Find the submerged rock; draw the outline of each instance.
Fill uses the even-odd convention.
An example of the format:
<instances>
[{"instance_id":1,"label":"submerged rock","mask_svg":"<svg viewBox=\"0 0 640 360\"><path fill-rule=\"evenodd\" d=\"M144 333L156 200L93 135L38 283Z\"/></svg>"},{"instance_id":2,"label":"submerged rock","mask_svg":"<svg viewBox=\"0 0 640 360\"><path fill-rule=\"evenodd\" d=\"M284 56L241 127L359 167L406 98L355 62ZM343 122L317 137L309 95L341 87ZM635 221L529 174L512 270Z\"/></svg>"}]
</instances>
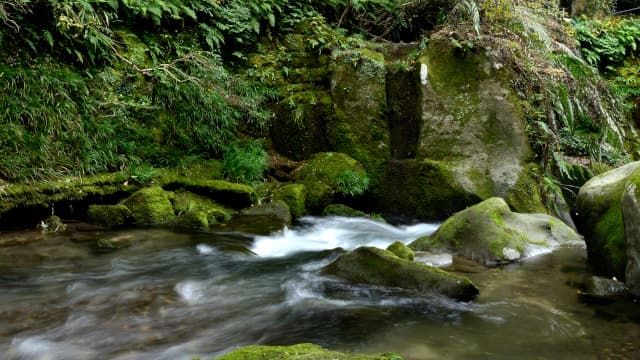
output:
<instances>
[{"instance_id":1,"label":"submerged rock","mask_svg":"<svg viewBox=\"0 0 640 360\"><path fill-rule=\"evenodd\" d=\"M146 225L167 224L172 222L175 216L171 200L174 196L173 192L168 192L157 186L141 189L122 202L122 204L131 210L133 219L135 225Z\"/></svg>"},{"instance_id":2,"label":"submerged rock","mask_svg":"<svg viewBox=\"0 0 640 360\"><path fill-rule=\"evenodd\" d=\"M631 262L630 269L631 278L627 279L634 292L640 292L634 284L640 284L640 272L636 272L640 263L637 242L639 237L637 224L640 223L640 218L637 206L637 197L634 187L640 185L640 162L634 162L594 177L585 183L578 193L577 205L578 209L578 227L585 238L589 262L597 274L609 277L615 276L619 279L625 279L629 258Z\"/></svg>"},{"instance_id":3,"label":"submerged rock","mask_svg":"<svg viewBox=\"0 0 640 360\"><path fill-rule=\"evenodd\" d=\"M464 277L448 273L440 269L400 258L389 251L371 247L360 247L340 257L322 270L323 273L340 277L354 283L359 283L391 287L397 287L418 292L422 294L440 294L461 300L470 300L478 294L478 290L470 280Z\"/></svg>"},{"instance_id":4,"label":"submerged rock","mask_svg":"<svg viewBox=\"0 0 640 360\"><path fill-rule=\"evenodd\" d=\"M135 238L132 234L122 234L120 235L112 236L99 239L96 243L96 246L101 249L109 250L113 250L128 247L134 242Z\"/></svg>"},{"instance_id":5,"label":"submerged rock","mask_svg":"<svg viewBox=\"0 0 640 360\"><path fill-rule=\"evenodd\" d=\"M217 360L290 360L319 360L323 359L340 360L402 360L401 356L394 354L366 355L364 354L349 354L336 352L327 350L317 345L308 343L288 346L263 346L253 345L244 347L217 358Z\"/></svg>"},{"instance_id":6,"label":"submerged rock","mask_svg":"<svg viewBox=\"0 0 640 360\"><path fill-rule=\"evenodd\" d=\"M454 251L461 255L484 264L493 264L518 260L527 255L528 248L532 246L551 246L555 244L571 241L580 241L581 237L559 219L543 214L521 214L512 212L504 200L500 198L491 198L457 213L445 221L433 234L419 238L409 245L415 250L431 250Z\"/></svg>"},{"instance_id":7,"label":"submerged rock","mask_svg":"<svg viewBox=\"0 0 640 360\"><path fill-rule=\"evenodd\" d=\"M390 244L387 248L387 250L400 258L405 259L411 261L413 261L415 256L414 251L400 241L395 241L394 243Z\"/></svg>"}]
</instances>

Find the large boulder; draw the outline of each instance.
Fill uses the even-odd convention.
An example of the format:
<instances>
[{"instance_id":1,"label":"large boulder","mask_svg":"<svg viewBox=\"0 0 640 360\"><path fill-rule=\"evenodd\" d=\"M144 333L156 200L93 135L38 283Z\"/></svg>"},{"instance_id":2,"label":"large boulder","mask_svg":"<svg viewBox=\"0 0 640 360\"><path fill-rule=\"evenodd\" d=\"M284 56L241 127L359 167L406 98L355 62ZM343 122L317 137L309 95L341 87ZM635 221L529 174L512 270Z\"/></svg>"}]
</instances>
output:
<instances>
[{"instance_id":1,"label":"large boulder","mask_svg":"<svg viewBox=\"0 0 640 360\"><path fill-rule=\"evenodd\" d=\"M323 273L340 277L354 283L358 283L401 288L424 294L437 293L461 300L470 300L478 294L478 290L470 280L464 277L448 273L443 270L423 264L404 259L397 256L389 251L371 247L360 247L344 255L322 269Z\"/></svg>"},{"instance_id":2,"label":"large boulder","mask_svg":"<svg viewBox=\"0 0 640 360\"><path fill-rule=\"evenodd\" d=\"M245 216L254 216L271 218L280 222L284 225L290 225L292 220L292 216L288 205L284 201L280 200L274 200L274 201L267 203L260 204L243 210L241 214Z\"/></svg>"},{"instance_id":3,"label":"large boulder","mask_svg":"<svg viewBox=\"0 0 640 360\"><path fill-rule=\"evenodd\" d=\"M353 173L360 177L364 178L367 174L360 162L343 153L329 152L315 154L299 168L295 170L294 177L296 182L307 183L312 183L316 181L320 181L328 186L333 190L338 190L341 184L339 183L345 174Z\"/></svg>"},{"instance_id":4,"label":"large boulder","mask_svg":"<svg viewBox=\"0 0 640 360\"><path fill-rule=\"evenodd\" d=\"M210 198L186 191L176 193L173 205L177 216L175 224L178 228L186 230L194 229L197 230L207 230L209 226L221 222L229 221L232 218L234 211L217 203Z\"/></svg>"},{"instance_id":5,"label":"large boulder","mask_svg":"<svg viewBox=\"0 0 640 360\"><path fill-rule=\"evenodd\" d=\"M390 157L390 137L388 125L386 119L387 101L385 60L383 54L364 48L341 51L335 51L332 56L330 83L334 112L333 116L327 120L326 129L326 135L330 148L346 154L359 161L373 178L373 183L376 184L384 169L384 164Z\"/></svg>"},{"instance_id":6,"label":"large boulder","mask_svg":"<svg viewBox=\"0 0 640 360\"><path fill-rule=\"evenodd\" d=\"M275 190L273 195L275 200L283 201L288 207L292 216L295 218L303 217L306 213L306 202L308 191L305 185L301 184L287 184Z\"/></svg>"},{"instance_id":7,"label":"large boulder","mask_svg":"<svg viewBox=\"0 0 640 360\"><path fill-rule=\"evenodd\" d=\"M322 359L343 360L403 360L400 356L393 354L367 355L363 354L347 354L326 350L316 344L306 344L299 344L288 346L261 346L255 345L243 347L232 352L217 358L217 360L318 360Z\"/></svg>"},{"instance_id":8,"label":"large boulder","mask_svg":"<svg viewBox=\"0 0 640 360\"><path fill-rule=\"evenodd\" d=\"M532 156L525 130L525 121L520 101L510 87L508 71L493 63L487 55L479 50L463 52L452 44L446 33L436 33L431 37L428 48L418 60L417 69L413 74L415 81L408 83L416 100L411 106L422 116L409 124L417 134L415 146L409 146L387 165L382 188L382 208L414 214L422 218L443 219L468 206L494 196L505 198L518 212L543 212L544 208L532 165L526 165ZM391 129L401 129L403 134L412 132L396 123ZM396 96L390 93L389 98Z\"/></svg>"},{"instance_id":9,"label":"large boulder","mask_svg":"<svg viewBox=\"0 0 640 360\"><path fill-rule=\"evenodd\" d=\"M457 213L445 221L433 234L419 238L409 245L415 250L422 251L452 251L478 262L489 265L518 260L526 256L537 247L547 247L560 243L572 241L581 241L580 236L560 220L545 214L523 214L512 212L506 202L500 198L491 198Z\"/></svg>"},{"instance_id":10,"label":"large boulder","mask_svg":"<svg viewBox=\"0 0 640 360\"><path fill-rule=\"evenodd\" d=\"M627 281L631 284L640 282L640 277L635 275L638 264L638 251L637 240L639 236L637 225L640 221L638 213L635 187L640 184L640 162L634 162L594 177L585 183L578 193L577 205L578 213L578 226L586 241L589 262L597 274L609 277L615 276L619 279L625 279L628 260L631 260L630 269L631 278Z\"/></svg>"},{"instance_id":11,"label":"large boulder","mask_svg":"<svg viewBox=\"0 0 640 360\"><path fill-rule=\"evenodd\" d=\"M622 204L624 223L626 242L626 248L627 260L625 276L628 288L631 293L640 297L640 197L637 191L637 185L632 183L627 185L622 200Z\"/></svg>"}]
</instances>

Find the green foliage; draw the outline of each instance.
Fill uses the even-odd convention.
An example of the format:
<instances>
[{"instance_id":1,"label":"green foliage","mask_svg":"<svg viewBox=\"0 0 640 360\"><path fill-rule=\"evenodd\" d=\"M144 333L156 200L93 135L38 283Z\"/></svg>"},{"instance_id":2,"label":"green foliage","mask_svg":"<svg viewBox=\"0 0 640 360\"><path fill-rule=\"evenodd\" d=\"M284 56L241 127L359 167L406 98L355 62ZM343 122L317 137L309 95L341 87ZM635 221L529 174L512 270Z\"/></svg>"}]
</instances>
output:
<instances>
[{"instance_id":1,"label":"green foliage","mask_svg":"<svg viewBox=\"0 0 640 360\"><path fill-rule=\"evenodd\" d=\"M266 160L266 153L260 144L256 141L250 141L243 144L239 143L234 143L229 146L224 153L223 158L223 172L225 177L234 181L245 182L249 182L261 180L267 165Z\"/></svg>"},{"instance_id":2,"label":"green foliage","mask_svg":"<svg viewBox=\"0 0 640 360\"><path fill-rule=\"evenodd\" d=\"M370 179L365 173L364 175L357 172L351 171L345 171L337 176L336 183L337 181L337 187L336 191L344 195L355 196L362 195L368 188L370 183Z\"/></svg>"}]
</instances>

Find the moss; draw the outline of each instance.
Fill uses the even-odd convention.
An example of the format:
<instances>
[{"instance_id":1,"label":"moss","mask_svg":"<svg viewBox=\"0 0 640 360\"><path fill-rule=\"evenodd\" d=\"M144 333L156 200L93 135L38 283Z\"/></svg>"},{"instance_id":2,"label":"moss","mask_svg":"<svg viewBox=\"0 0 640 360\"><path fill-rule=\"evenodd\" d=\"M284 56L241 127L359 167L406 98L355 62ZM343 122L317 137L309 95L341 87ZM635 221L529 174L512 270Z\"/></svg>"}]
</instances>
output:
<instances>
[{"instance_id":1,"label":"moss","mask_svg":"<svg viewBox=\"0 0 640 360\"><path fill-rule=\"evenodd\" d=\"M111 228L126 225L131 223L132 212L129 208L121 204L117 205L89 205L87 216L89 222L102 226Z\"/></svg>"},{"instance_id":2,"label":"moss","mask_svg":"<svg viewBox=\"0 0 640 360\"><path fill-rule=\"evenodd\" d=\"M354 217L367 217L367 214L359 210L357 210L342 204L332 204L325 207L322 213L323 216L333 216Z\"/></svg>"},{"instance_id":3,"label":"moss","mask_svg":"<svg viewBox=\"0 0 640 360\"><path fill-rule=\"evenodd\" d=\"M274 192L274 200L281 200L287 204L291 212L291 215L295 218L301 217L306 214L306 201L308 193L306 186L302 184L290 184L282 187L278 189Z\"/></svg>"},{"instance_id":4,"label":"moss","mask_svg":"<svg viewBox=\"0 0 640 360\"><path fill-rule=\"evenodd\" d=\"M332 152L327 152L323 153L318 153L312 156L304 165L297 169L294 175L296 181L303 182L307 182L320 181L324 183L334 190L338 188L338 184L339 176L349 171L357 174L361 176L366 176L367 174L361 164L356 160L345 154Z\"/></svg>"},{"instance_id":5,"label":"moss","mask_svg":"<svg viewBox=\"0 0 640 360\"><path fill-rule=\"evenodd\" d=\"M558 243L581 240L579 236L566 225L550 216L542 214L524 214L512 213L504 200L500 198L491 198L465 210L458 212L443 223L438 230L429 236L419 238L408 246L415 250L442 250L455 251L464 256L482 263L491 264L507 261L517 260L525 254L527 245L548 245L548 239L552 239Z\"/></svg>"},{"instance_id":6,"label":"moss","mask_svg":"<svg viewBox=\"0 0 640 360\"><path fill-rule=\"evenodd\" d=\"M305 181L301 182L308 188L308 193L306 205L309 212L313 214L317 214L321 213L323 209L333 201L334 197L334 190L328 185L323 182L319 181Z\"/></svg>"},{"instance_id":7,"label":"moss","mask_svg":"<svg viewBox=\"0 0 640 360\"><path fill-rule=\"evenodd\" d=\"M112 250L128 247L133 243L134 238L132 235L128 235L124 234L125 235L118 235L99 239L96 243L96 245L99 249Z\"/></svg>"},{"instance_id":8,"label":"moss","mask_svg":"<svg viewBox=\"0 0 640 360\"><path fill-rule=\"evenodd\" d=\"M403 360L400 356L393 354L367 355L361 354L349 354L336 352L327 350L317 345L311 344L298 344L290 346L260 346L254 345L244 347L217 358L217 360L325 360L329 359L338 360Z\"/></svg>"},{"instance_id":9,"label":"moss","mask_svg":"<svg viewBox=\"0 0 640 360\"><path fill-rule=\"evenodd\" d=\"M329 93L325 91L305 91L295 93L285 98L276 105L274 109L276 116L273 122L271 133L274 148L281 154L295 160L301 160L309 157L315 153L325 151L329 149L325 135L325 121L333 115L333 105Z\"/></svg>"},{"instance_id":10,"label":"moss","mask_svg":"<svg viewBox=\"0 0 640 360\"><path fill-rule=\"evenodd\" d=\"M547 213L546 209L544 205L537 180L537 176L541 173L540 167L536 164L530 163L525 167L514 187L510 190L508 195L505 199L512 209L518 212L527 213Z\"/></svg>"},{"instance_id":11,"label":"moss","mask_svg":"<svg viewBox=\"0 0 640 360\"><path fill-rule=\"evenodd\" d=\"M355 250L344 255L322 269L323 273L338 276L355 283L362 283L374 285L396 287L416 291L422 293L437 293L462 300L470 300L478 294L478 290L470 280L464 277L452 274L440 269L400 258L388 251L371 247L360 247Z\"/></svg>"},{"instance_id":12,"label":"moss","mask_svg":"<svg viewBox=\"0 0 640 360\"><path fill-rule=\"evenodd\" d=\"M386 69L382 54L366 49L334 52L331 67L331 91L334 107L334 116L327 120L326 131L327 141L332 149L347 154L360 162L372 178L372 184L376 186L384 169L384 163L391 157L389 128L386 119Z\"/></svg>"},{"instance_id":13,"label":"moss","mask_svg":"<svg viewBox=\"0 0 640 360\"><path fill-rule=\"evenodd\" d=\"M139 190L121 203L131 210L134 224L139 225L144 225L167 224L172 222L175 216L171 200L175 194L166 191L157 185Z\"/></svg>"},{"instance_id":14,"label":"moss","mask_svg":"<svg viewBox=\"0 0 640 360\"><path fill-rule=\"evenodd\" d=\"M253 204L257 199L256 193L254 189L247 185L227 182L222 180L196 180L178 175L169 177L164 180L163 188L170 190L177 190L182 189L204 196L208 197L218 202L236 209L244 208Z\"/></svg>"},{"instance_id":15,"label":"moss","mask_svg":"<svg viewBox=\"0 0 640 360\"><path fill-rule=\"evenodd\" d=\"M408 260L413 261L415 255L412 249L407 246L401 242L397 241L394 242L387 247L387 250L400 258Z\"/></svg>"},{"instance_id":16,"label":"moss","mask_svg":"<svg viewBox=\"0 0 640 360\"><path fill-rule=\"evenodd\" d=\"M209 225L221 222L228 221L232 218L234 211L217 203L209 198L189 192L177 192L175 198L173 206L175 211L178 215L194 213L194 214L203 213L205 216Z\"/></svg>"},{"instance_id":17,"label":"moss","mask_svg":"<svg viewBox=\"0 0 640 360\"><path fill-rule=\"evenodd\" d=\"M174 226L178 229L183 230L209 230L209 217L207 213L203 211L190 211L175 218Z\"/></svg>"},{"instance_id":18,"label":"moss","mask_svg":"<svg viewBox=\"0 0 640 360\"><path fill-rule=\"evenodd\" d=\"M292 220L292 216L288 205L284 201L280 200L276 200L271 202L259 205L249 208L243 210L241 215L252 216L261 216L274 218L280 221L286 225L290 224Z\"/></svg>"}]
</instances>

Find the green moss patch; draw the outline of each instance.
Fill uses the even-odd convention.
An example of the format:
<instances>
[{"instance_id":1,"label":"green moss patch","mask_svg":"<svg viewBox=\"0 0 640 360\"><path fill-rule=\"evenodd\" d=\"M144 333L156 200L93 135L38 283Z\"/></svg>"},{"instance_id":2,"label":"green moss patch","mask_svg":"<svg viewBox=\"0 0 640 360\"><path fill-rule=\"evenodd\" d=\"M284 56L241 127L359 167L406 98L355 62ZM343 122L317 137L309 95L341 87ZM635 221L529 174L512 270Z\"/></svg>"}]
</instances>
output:
<instances>
[{"instance_id":1,"label":"green moss patch","mask_svg":"<svg viewBox=\"0 0 640 360\"><path fill-rule=\"evenodd\" d=\"M171 201L174 197L173 193L164 190L158 186L154 186L139 190L121 203L132 211L133 220L135 225L147 225L168 224L172 222L175 216Z\"/></svg>"},{"instance_id":2,"label":"green moss patch","mask_svg":"<svg viewBox=\"0 0 640 360\"><path fill-rule=\"evenodd\" d=\"M299 344L290 346L260 346L254 345L241 348L230 353L217 358L217 360L329 360L403 360L400 356L393 354L367 355L361 354L349 354L336 352L327 350L317 345L311 344Z\"/></svg>"},{"instance_id":3,"label":"green moss patch","mask_svg":"<svg viewBox=\"0 0 640 360\"><path fill-rule=\"evenodd\" d=\"M291 215L295 218L301 217L306 214L306 201L308 193L306 186L299 184L290 184L282 187L278 189L274 192L274 200L281 200L286 203L289 208L291 212Z\"/></svg>"},{"instance_id":4,"label":"green moss patch","mask_svg":"<svg viewBox=\"0 0 640 360\"><path fill-rule=\"evenodd\" d=\"M89 205L87 216L89 222L102 226L111 228L130 224L132 219L132 213L130 209L124 205L118 204L120 205Z\"/></svg>"},{"instance_id":5,"label":"green moss patch","mask_svg":"<svg viewBox=\"0 0 640 360\"><path fill-rule=\"evenodd\" d=\"M414 260L415 255L413 250L404 244L398 241L395 241L395 242L391 244L387 247L387 251L388 251L394 254L400 258L412 261Z\"/></svg>"}]
</instances>

